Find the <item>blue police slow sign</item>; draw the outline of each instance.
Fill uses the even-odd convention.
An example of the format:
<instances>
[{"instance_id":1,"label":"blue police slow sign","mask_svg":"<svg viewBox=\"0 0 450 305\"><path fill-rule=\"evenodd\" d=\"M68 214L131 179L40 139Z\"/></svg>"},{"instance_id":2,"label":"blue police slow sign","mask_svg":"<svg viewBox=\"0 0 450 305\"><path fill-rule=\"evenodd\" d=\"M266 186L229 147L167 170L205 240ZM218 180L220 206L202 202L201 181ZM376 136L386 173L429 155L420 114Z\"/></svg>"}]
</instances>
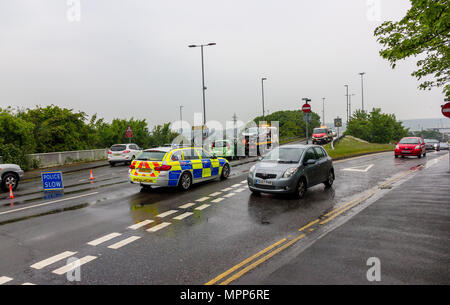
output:
<instances>
[{"instance_id":1,"label":"blue police slow sign","mask_svg":"<svg viewBox=\"0 0 450 305\"><path fill-rule=\"evenodd\" d=\"M62 190L64 189L63 185L63 181L62 172L60 171L44 171L46 172L41 172L41 174L43 186L44 191L57 190Z\"/></svg>"}]
</instances>

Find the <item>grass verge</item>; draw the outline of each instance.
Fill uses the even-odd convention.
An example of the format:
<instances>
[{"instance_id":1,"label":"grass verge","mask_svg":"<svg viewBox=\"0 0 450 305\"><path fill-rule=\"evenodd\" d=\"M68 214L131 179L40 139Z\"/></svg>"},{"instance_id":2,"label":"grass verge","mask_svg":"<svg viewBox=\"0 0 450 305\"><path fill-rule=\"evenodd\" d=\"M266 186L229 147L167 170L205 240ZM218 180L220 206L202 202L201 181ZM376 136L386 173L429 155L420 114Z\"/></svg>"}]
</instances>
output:
<instances>
[{"instance_id":1,"label":"grass verge","mask_svg":"<svg viewBox=\"0 0 450 305\"><path fill-rule=\"evenodd\" d=\"M340 140L340 143L335 142L335 149L333 150L330 143L324 146L329 155L333 159L339 159L348 157L357 156L363 154L379 152L388 151L393 151L395 146L396 145L390 144L385 144L367 143L361 142L355 139L345 137Z\"/></svg>"}]
</instances>

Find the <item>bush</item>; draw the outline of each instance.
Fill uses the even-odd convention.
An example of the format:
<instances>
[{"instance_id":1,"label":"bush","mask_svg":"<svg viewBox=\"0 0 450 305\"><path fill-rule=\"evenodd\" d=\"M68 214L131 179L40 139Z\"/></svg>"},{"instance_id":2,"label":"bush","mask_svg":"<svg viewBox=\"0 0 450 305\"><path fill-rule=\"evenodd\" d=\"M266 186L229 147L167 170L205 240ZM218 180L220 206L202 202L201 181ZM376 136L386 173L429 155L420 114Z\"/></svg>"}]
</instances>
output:
<instances>
[{"instance_id":1,"label":"bush","mask_svg":"<svg viewBox=\"0 0 450 305\"><path fill-rule=\"evenodd\" d=\"M30 161L27 157L24 151L17 146L13 144L1 144L0 147L0 154L2 157L2 162L6 164L6 163L10 163L19 165L23 170L27 170L33 167L34 166L38 167L38 164L34 164L37 162L30 162Z\"/></svg>"}]
</instances>

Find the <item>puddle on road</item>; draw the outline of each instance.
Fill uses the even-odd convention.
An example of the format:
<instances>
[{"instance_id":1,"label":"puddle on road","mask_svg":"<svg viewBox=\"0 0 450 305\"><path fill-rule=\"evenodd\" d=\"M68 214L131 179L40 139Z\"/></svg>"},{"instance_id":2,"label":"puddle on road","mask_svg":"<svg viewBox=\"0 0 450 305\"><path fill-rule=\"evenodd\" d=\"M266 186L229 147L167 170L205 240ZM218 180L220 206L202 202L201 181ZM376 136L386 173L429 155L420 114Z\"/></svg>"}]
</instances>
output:
<instances>
[{"instance_id":1,"label":"puddle on road","mask_svg":"<svg viewBox=\"0 0 450 305\"><path fill-rule=\"evenodd\" d=\"M77 210L88 207L91 204L87 203L77 205L73 206L64 208L57 208L51 211L46 212L38 214L27 216L11 219L4 221L0 221L0 226L3 225L30 219L48 215L61 213L64 212Z\"/></svg>"}]
</instances>

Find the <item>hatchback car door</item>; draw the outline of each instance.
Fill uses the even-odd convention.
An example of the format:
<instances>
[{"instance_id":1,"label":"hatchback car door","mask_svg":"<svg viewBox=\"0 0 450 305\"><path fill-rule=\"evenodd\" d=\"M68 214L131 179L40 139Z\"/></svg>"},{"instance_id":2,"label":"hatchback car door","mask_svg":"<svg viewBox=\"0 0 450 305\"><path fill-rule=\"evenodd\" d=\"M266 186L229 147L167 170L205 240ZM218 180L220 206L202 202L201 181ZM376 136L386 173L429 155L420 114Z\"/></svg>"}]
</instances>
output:
<instances>
[{"instance_id":1,"label":"hatchback car door","mask_svg":"<svg viewBox=\"0 0 450 305\"><path fill-rule=\"evenodd\" d=\"M314 147L315 152L316 152L318 168L318 173L317 173L319 184L321 181L325 181L328 176L328 171L327 160L326 156L321 147Z\"/></svg>"},{"instance_id":2,"label":"hatchback car door","mask_svg":"<svg viewBox=\"0 0 450 305\"><path fill-rule=\"evenodd\" d=\"M317 184L320 183L320 170L319 172L320 165L317 161L317 158L313 148L309 148L305 153L304 160L303 158L304 170L305 174L308 181L308 186L312 186ZM316 162L312 164L307 164L308 160L313 160Z\"/></svg>"}]
</instances>

